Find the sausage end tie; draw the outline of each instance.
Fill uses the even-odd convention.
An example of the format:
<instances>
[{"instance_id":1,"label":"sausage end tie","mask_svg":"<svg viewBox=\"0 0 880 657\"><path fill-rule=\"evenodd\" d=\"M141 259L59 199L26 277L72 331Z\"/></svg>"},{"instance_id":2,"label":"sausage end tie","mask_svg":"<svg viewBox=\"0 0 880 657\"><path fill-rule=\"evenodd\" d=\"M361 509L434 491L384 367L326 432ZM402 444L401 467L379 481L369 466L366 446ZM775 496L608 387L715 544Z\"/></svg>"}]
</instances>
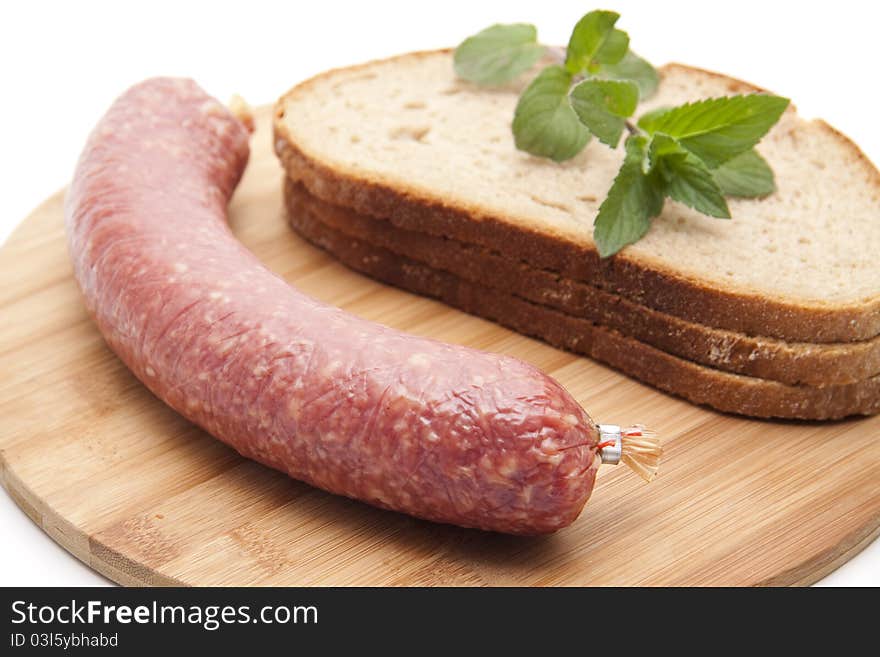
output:
<instances>
[{"instance_id":1,"label":"sausage end tie","mask_svg":"<svg viewBox=\"0 0 880 657\"><path fill-rule=\"evenodd\" d=\"M636 425L622 429L619 425L601 424L598 427L600 434L599 453L603 464L615 465L621 462L627 465L647 482L651 482L657 473L662 452L662 447L657 434L641 425Z\"/></svg>"}]
</instances>

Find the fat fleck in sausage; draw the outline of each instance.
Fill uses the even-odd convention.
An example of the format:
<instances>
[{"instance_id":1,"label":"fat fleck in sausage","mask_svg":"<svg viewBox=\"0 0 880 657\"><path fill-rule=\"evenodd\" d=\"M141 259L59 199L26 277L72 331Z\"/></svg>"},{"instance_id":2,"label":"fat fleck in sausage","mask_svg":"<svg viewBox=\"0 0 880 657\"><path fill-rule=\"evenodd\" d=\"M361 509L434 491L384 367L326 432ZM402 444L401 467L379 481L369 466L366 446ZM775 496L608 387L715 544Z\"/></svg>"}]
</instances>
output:
<instances>
[{"instance_id":1,"label":"fat fleck in sausage","mask_svg":"<svg viewBox=\"0 0 880 657\"><path fill-rule=\"evenodd\" d=\"M589 497L598 465L599 430L579 405L556 381L517 359L412 336L358 318L299 293L269 271L234 238L226 223L226 206L248 159L248 132L243 124L189 80L158 78L137 85L119 98L93 131L80 158L64 207L70 252L86 305L110 347L148 388L172 408L248 457L323 489L430 520L517 534L550 533L573 522Z\"/></svg>"}]
</instances>

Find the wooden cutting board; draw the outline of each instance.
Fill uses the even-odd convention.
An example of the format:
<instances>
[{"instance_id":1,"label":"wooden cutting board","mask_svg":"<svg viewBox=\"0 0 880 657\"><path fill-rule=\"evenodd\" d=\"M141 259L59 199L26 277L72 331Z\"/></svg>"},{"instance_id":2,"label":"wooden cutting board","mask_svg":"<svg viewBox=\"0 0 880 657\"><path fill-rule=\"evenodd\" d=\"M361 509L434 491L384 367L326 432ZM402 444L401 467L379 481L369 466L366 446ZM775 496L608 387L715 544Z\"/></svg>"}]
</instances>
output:
<instances>
[{"instance_id":1,"label":"wooden cutting board","mask_svg":"<svg viewBox=\"0 0 880 657\"><path fill-rule=\"evenodd\" d=\"M327 494L248 461L181 418L150 394L109 351L83 309L67 257L62 218L62 192L48 199L23 222L0 252L0 479L13 498L53 539L104 575L123 584L259 585L705 585L802 584L819 579L864 547L880 530L880 417L825 423L755 421L712 412L654 390L590 360L568 354L434 302L387 287L348 270L297 237L286 225L281 204L282 173L271 151L268 111L263 109L253 143L252 161L230 208L233 230L271 269L310 294L362 316L415 333L521 357L558 378L599 421L623 424L642 422L656 429L665 439L666 455L659 478L648 486L623 467L603 467L592 500L574 525L549 537L517 538L432 524Z\"/></svg>"}]
</instances>

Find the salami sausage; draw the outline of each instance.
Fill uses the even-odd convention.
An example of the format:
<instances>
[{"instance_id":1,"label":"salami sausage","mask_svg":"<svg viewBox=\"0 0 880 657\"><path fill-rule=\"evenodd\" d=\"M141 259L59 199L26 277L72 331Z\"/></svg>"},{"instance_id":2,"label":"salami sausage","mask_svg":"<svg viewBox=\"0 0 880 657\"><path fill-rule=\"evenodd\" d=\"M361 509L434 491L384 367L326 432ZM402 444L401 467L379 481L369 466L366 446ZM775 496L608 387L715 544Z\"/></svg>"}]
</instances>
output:
<instances>
[{"instance_id":1,"label":"salami sausage","mask_svg":"<svg viewBox=\"0 0 880 657\"><path fill-rule=\"evenodd\" d=\"M520 360L408 335L361 319L307 297L267 270L233 235L226 224L226 206L248 159L248 130L230 112L189 80L156 78L131 88L114 103L87 140L66 199L65 214L70 254L87 307L109 346L153 393L178 412L246 456L328 491L430 520L515 534L550 533L573 522L589 497L598 465L599 430L579 405L556 381Z\"/></svg>"}]
</instances>

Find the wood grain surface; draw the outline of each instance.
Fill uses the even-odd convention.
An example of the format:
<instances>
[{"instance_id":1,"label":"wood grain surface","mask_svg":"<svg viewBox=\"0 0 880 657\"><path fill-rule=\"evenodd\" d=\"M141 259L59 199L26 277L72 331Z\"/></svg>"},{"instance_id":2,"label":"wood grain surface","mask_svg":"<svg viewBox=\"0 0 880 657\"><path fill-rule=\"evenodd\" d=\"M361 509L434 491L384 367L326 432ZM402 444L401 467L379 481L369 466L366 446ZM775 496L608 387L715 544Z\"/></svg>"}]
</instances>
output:
<instances>
[{"instance_id":1,"label":"wood grain surface","mask_svg":"<svg viewBox=\"0 0 880 657\"><path fill-rule=\"evenodd\" d=\"M11 496L53 539L104 575L122 584L265 585L711 585L806 584L823 577L877 536L880 525L880 417L823 423L757 421L716 413L665 395L594 362L558 350L431 301L390 288L349 271L293 234L286 225L281 205L281 170L272 154L267 110L263 109L253 141L252 161L229 210L235 233L267 266L306 292L362 316L415 333L521 357L557 377L599 422L646 423L664 436L666 453L659 478L649 486L622 467L603 467L592 499L574 525L551 536L524 539L432 524L324 493L245 459L181 418L150 394L109 351L83 308L67 256L62 217L62 193L49 198L26 219L0 251L0 479Z\"/></svg>"}]
</instances>

